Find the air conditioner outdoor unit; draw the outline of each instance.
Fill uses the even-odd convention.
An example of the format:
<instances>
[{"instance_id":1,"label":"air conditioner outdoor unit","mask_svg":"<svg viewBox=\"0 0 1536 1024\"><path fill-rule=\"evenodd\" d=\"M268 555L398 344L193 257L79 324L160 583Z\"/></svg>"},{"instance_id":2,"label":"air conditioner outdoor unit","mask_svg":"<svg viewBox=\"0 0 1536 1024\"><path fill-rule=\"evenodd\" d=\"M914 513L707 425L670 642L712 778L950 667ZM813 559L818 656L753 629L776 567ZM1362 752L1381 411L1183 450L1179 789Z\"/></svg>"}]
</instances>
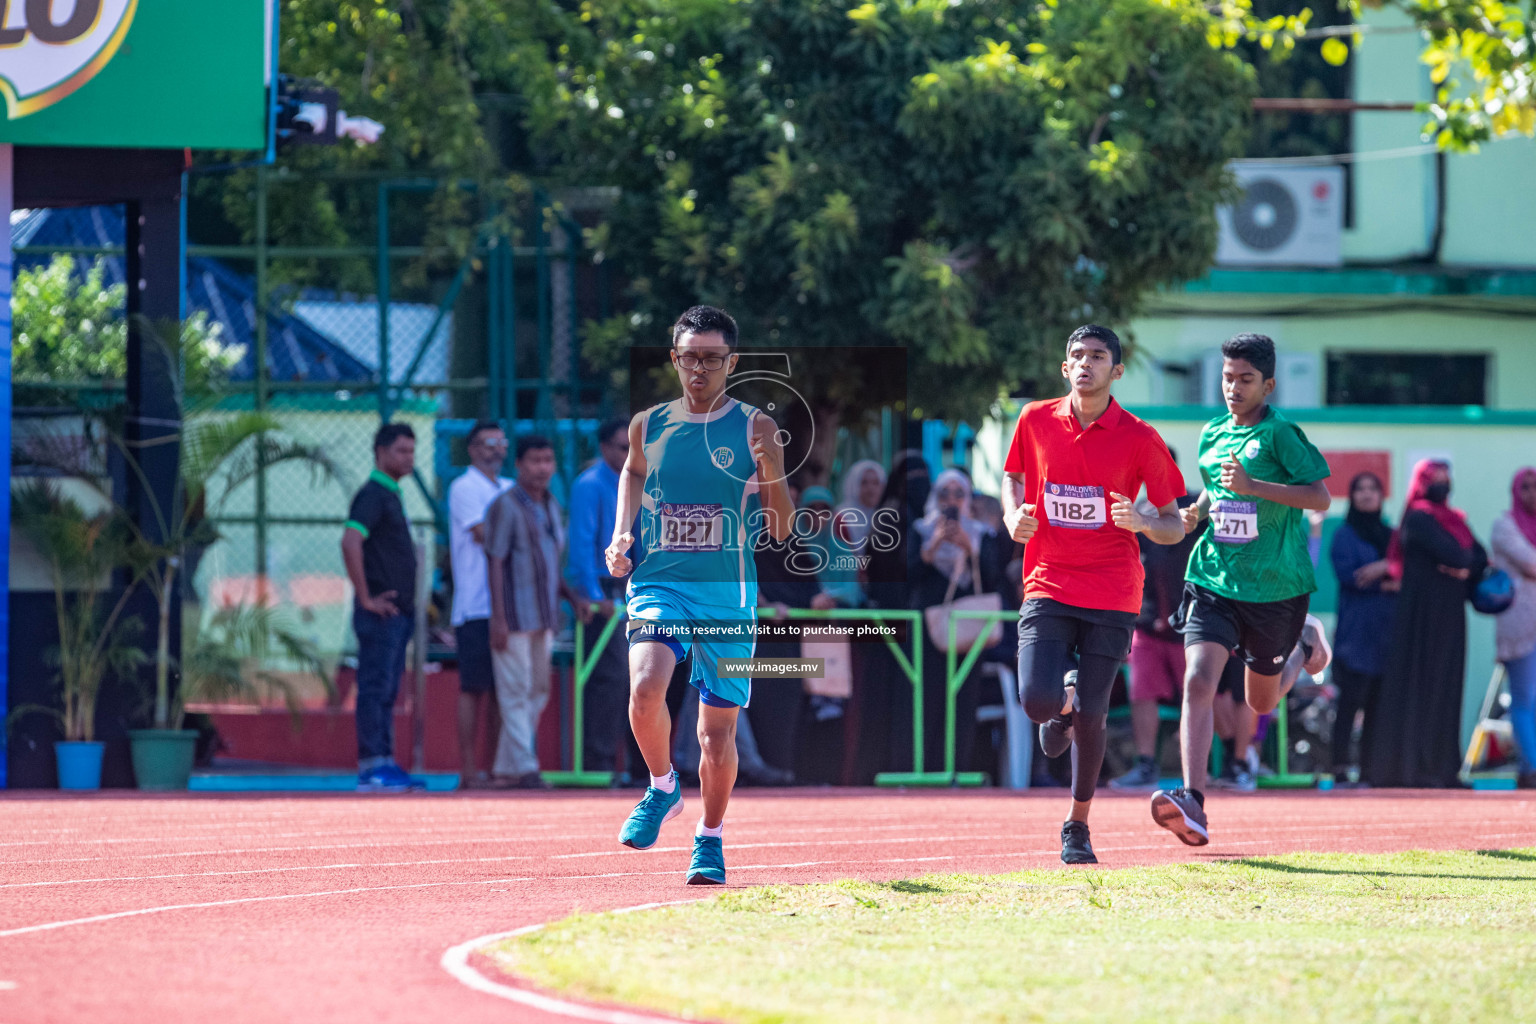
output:
<instances>
[{"instance_id":1,"label":"air conditioner outdoor unit","mask_svg":"<svg viewBox=\"0 0 1536 1024\"><path fill-rule=\"evenodd\" d=\"M1243 163L1233 168L1244 194L1234 206L1218 208L1219 236L1216 263L1229 266L1336 266L1342 263L1341 244L1344 175L1342 168Z\"/></svg>"}]
</instances>

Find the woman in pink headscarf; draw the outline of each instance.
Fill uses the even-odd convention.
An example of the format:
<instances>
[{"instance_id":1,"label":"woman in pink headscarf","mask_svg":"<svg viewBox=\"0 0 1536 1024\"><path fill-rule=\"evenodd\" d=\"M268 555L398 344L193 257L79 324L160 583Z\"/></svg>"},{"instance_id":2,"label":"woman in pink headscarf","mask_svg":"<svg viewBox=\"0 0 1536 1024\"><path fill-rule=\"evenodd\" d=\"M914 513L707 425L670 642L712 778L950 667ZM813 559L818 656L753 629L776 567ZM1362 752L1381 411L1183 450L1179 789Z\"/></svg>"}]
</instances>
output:
<instances>
[{"instance_id":1,"label":"woman in pink headscarf","mask_svg":"<svg viewBox=\"0 0 1536 1024\"><path fill-rule=\"evenodd\" d=\"M1389 544L1387 555L1392 575L1402 581L1395 619L1380 683L1368 699L1361 760L1362 779L1374 786L1455 787L1461 759L1460 730L1466 647L1466 604L1469 580L1479 577L1487 563L1486 553L1470 532L1464 513L1448 504L1451 485L1450 465L1440 460L1423 460L1414 467L1400 526Z\"/></svg>"},{"instance_id":2,"label":"woman in pink headscarf","mask_svg":"<svg viewBox=\"0 0 1536 1024\"><path fill-rule=\"evenodd\" d=\"M1522 468L1512 480L1512 502L1510 510L1496 520L1491 534L1492 562L1510 575L1516 587L1514 604L1496 619L1497 658L1505 665L1511 697L1509 717L1520 760L1518 784L1521 788L1536 788L1536 468Z\"/></svg>"}]
</instances>

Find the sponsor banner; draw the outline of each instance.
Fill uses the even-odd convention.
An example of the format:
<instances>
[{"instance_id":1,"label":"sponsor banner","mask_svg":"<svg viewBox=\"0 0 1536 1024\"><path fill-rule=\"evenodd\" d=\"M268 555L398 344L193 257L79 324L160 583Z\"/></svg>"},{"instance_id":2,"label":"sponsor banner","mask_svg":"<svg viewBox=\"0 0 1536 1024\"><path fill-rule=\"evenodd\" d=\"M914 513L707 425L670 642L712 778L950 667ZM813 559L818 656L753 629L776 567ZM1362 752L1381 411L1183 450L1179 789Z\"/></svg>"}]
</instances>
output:
<instances>
[{"instance_id":1,"label":"sponsor banner","mask_svg":"<svg viewBox=\"0 0 1536 1024\"><path fill-rule=\"evenodd\" d=\"M265 147L271 66L272 0L0 0L0 94L6 113L0 121L0 141L21 144L167 148L257 149Z\"/></svg>"}]
</instances>

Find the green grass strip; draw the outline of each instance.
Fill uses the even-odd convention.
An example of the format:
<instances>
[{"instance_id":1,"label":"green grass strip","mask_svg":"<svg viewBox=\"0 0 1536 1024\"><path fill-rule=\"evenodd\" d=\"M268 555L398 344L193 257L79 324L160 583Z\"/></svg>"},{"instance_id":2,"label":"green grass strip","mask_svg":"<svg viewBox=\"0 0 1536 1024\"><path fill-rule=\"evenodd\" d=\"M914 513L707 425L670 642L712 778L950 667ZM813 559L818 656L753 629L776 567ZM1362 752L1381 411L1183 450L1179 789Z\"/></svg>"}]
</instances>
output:
<instances>
[{"instance_id":1,"label":"green grass strip","mask_svg":"<svg viewBox=\"0 0 1536 1024\"><path fill-rule=\"evenodd\" d=\"M745 1024L816 1021L944 1024L948 1022L1205 1021L1475 1022L1529 1020L1536 1003L1536 850L1380 855L1313 854L1103 871L1034 871L995 876L939 875L888 883L861 882L753 888L696 904L625 914L582 914L486 950L503 968L570 996Z\"/></svg>"}]
</instances>

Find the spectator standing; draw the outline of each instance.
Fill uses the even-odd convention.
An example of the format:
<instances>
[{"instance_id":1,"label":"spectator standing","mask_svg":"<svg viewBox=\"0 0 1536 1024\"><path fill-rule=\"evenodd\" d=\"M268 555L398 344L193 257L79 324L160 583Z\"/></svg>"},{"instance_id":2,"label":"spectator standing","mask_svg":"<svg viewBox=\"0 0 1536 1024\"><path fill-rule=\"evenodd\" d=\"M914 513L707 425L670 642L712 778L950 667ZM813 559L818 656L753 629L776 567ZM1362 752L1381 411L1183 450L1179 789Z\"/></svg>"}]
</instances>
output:
<instances>
[{"instance_id":1,"label":"spectator standing","mask_svg":"<svg viewBox=\"0 0 1536 1024\"><path fill-rule=\"evenodd\" d=\"M1455 787L1461 759L1460 729L1464 680L1468 581L1481 575L1487 563L1486 553L1467 527L1465 514L1447 504L1451 488L1450 465L1440 460L1423 460L1414 467L1402 523L1390 542L1387 555L1393 576L1402 584L1380 685L1368 696L1361 758L1362 780L1373 786Z\"/></svg>"},{"instance_id":2,"label":"spectator standing","mask_svg":"<svg viewBox=\"0 0 1536 1024\"><path fill-rule=\"evenodd\" d=\"M810 557L799 564L815 568L809 609L818 611L859 606L864 602L856 571L849 563L857 548L850 548L834 523L833 493L822 485L807 486L797 500L796 533ZM848 742L846 712L849 694L827 692L822 685L806 681L806 715L794 771L804 782L833 784L842 781L845 750ZM840 645L851 661L851 649L846 641ZM808 628L825 624L817 622L804 622Z\"/></svg>"},{"instance_id":3,"label":"spectator standing","mask_svg":"<svg viewBox=\"0 0 1536 1024\"><path fill-rule=\"evenodd\" d=\"M884 642L858 646L852 705L853 725L858 741L846 779L853 785L869 785L879 771L910 770L912 745L911 692L906 677ZM881 527L868 535L862 553L869 556L862 578L867 603L878 609L907 610L914 608L910 583L915 579L919 544L912 539L913 525L920 518L931 487L929 471L920 450L906 449L896 455L875 515ZM900 635L904 651L910 648L904 622Z\"/></svg>"},{"instance_id":4,"label":"spectator standing","mask_svg":"<svg viewBox=\"0 0 1536 1024\"><path fill-rule=\"evenodd\" d=\"M413 632L417 563L408 520L403 507L400 482L414 469L415 436L409 424L390 423L382 425L374 437L375 468L352 500L341 543L344 564L354 590L353 626L358 640L355 713L359 763L358 791L396 793L419 787L394 761L393 713L407 648Z\"/></svg>"},{"instance_id":5,"label":"spectator standing","mask_svg":"<svg viewBox=\"0 0 1536 1024\"><path fill-rule=\"evenodd\" d=\"M1350 484L1348 513L1331 540L1330 557L1340 587L1331 679L1338 692L1331 750L1336 785L1348 785L1348 770L1358 762L1351 757L1351 743L1357 713L1364 709L1368 694L1381 685L1386 647L1392 631L1399 581L1392 577L1387 552L1393 532L1381 514L1385 491L1378 476L1366 471L1355 476Z\"/></svg>"},{"instance_id":6,"label":"spectator standing","mask_svg":"<svg viewBox=\"0 0 1536 1024\"><path fill-rule=\"evenodd\" d=\"M1536 469L1523 468L1512 479L1512 508L1495 522L1491 536L1492 562L1510 575L1516 586L1515 601L1496 621L1497 655L1507 671L1511 698L1509 715L1520 763L1518 782L1519 788L1536 788Z\"/></svg>"},{"instance_id":7,"label":"spectator standing","mask_svg":"<svg viewBox=\"0 0 1536 1024\"><path fill-rule=\"evenodd\" d=\"M571 490L567 580L577 599L599 608L585 627L587 650L616 612L623 619L621 607L625 582L607 573L603 553L614 532L620 473L629 450L628 421L610 419L599 428L599 458L576 478ZM584 699L584 768L601 771L613 770L627 735L628 669L622 621L597 658L587 683ZM635 758L627 755L621 775L626 775ZM627 555L638 564L637 545ZM620 610L616 611L615 600L620 600Z\"/></svg>"},{"instance_id":8,"label":"spectator standing","mask_svg":"<svg viewBox=\"0 0 1536 1024\"><path fill-rule=\"evenodd\" d=\"M846 551L856 553L861 550L870 531L873 513L880 503L887 476L877 461L867 459L854 462L842 479L842 503L837 507L834 519L840 541Z\"/></svg>"},{"instance_id":9,"label":"spectator standing","mask_svg":"<svg viewBox=\"0 0 1536 1024\"><path fill-rule=\"evenodd\" d=\"M490 640L496 692L503 722L494 773L497 779L521 788L548 788L539 772L535 743L537 725L549 695L551 676L551 643L558 624L558 603L562 595L571 598L579 616L591 616L587 605L562 581L560 567L565 541L560 509L548 486L556 468L553 445L543 437L532 435L517 439L516 482L496 498L485 514L485 540L491 601Z\"/></svg>"},{"instance_id":10,"label":"spectator standing","mask_svg":"<svg viewBox=\"0 0 1536 1024\"><path fill-rule=\"evenodd\" d=\"M457 712L457 728L462 767L462 788L485 788L491 784L489 774L476 766L476 737L485 731L494 745L501 732L499 711L495 697L489 633L491 609L483 525L487 508L513 481L499 473L507 455L507 439L500 425L490 421L476 422L466 438L471 465L448 487L450 550L453 581L451 620L455 632L460 688Z\"/></svg>"},{"instance_id":11,"label":"spectator standing","mask_svg":"<svg viewBox=\"0 0 1536 1024\"><path fill-rule=\"evenodd\" d=\"M943 604L951 582L955 579L954 598L1002 591L1002 574L1008 562L1009 541L995 533L971 513L971 484L967 475L955 469L946 469L938 475L927 498L924 517L915 523L912 541L917 547L919 563L912 585L914 607L925 609ZM923 630L924 771L942 771L945 745L946 657ZM979 702L978 675L974 669L957 691L954 722L956 771L968 770L975 733L975 713ZM974 579L973 566L979 569L982 579Z\"/></svg>"},{"instance_id":12,"label":"spectator standing","mask_svg":"<svg viewBox=\"0 0 1536 1024\"><path fill-rule=\"evenodd\" d=\"M802 712L807 699L802 678L754 677L752 685L753 701L744 718L750 719L762 761L772 769L785 772L781 784L793 783L800 743ZM785 625L789 609L808 609L821 590L815 576L803 568L814 559L806 548L805 539L794 531L780 541L765 531L759 535L754 553L758 583L759 621ZM794 658L802 655L799 639L759 638L754 655L760 658ZM790 481L791 500L799 507L802 491ZM797 626L805 620L793 620Z\"/></svg>"}]
</instances>

